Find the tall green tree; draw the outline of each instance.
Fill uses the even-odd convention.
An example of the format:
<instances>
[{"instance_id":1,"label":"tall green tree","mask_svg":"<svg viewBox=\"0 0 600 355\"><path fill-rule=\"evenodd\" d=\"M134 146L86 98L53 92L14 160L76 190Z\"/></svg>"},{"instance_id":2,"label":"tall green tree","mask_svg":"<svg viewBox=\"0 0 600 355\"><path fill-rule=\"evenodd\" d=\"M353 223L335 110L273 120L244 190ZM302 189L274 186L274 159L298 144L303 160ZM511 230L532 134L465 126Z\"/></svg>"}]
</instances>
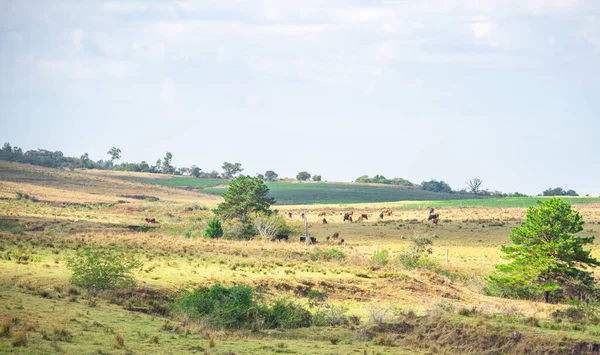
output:
<instances>
[{"instance_id":1,"label":"tall green tree","mask_svg":"<svg viewBox=\"0 0 600 355\"><path fill-rule=\"evenodd\" d=\"M275 202L274 198L268 197L269 190L265 183L259 178L242 175L230 181L227 191L223 194L224 202L220 203L215 211L216 214L226 219L231 219L236 218L244 223L248 222L249 214L253 212L268 212L270 207Z\"/></svg>"},{"instance_id":2,"label":"tall green tree","mask_svg":"<svg viewBox=\"0 0 600 355\"><path fill-rule=\"evenodd\" d=\"M162 169L161 169L163 174L174 174L175 170L175 169L171 164L172 158L173 156L171 152L166 152L165 158L163 159L162 164Z\"/></svg>"},{"instance_id":3,"label":"tall green tree","mask_svg":"<svg viewBox=\"0 0 600 355\"><path fill-rule=\"evenodd\" d=\"M224 162L222 166L223 172L223 177L226 179L230 179L234 177L237 174L243 171L243 167L242 169L240 163L234 163Z\"/></svg>"},{"instance_id":4,"label":"tall green tree","mask_svg":"<svg viewBox=\"0 0 600 355\"><path fill-rule=\"evenodd\" d=\"M121 156L121 151L120 149L116 147L111 147L107 153L107 154L111 156L111 162L114 166L114 162L117 160L120 160Z\"/></svg>"},{"instance_id":5,"label":"tall green tree","mask_svg":"<svg viewBox=\"0 0 600 355\"><path fill-rule=\"evenodd\" d=\"M502 246L501 250L511 262L507 264L495 265L499 273L488 278L491 284L507 290L506 294L518 295L520 290L532 290L533 294L542 292L547 303L550 299L559 300L565 297L584 297L596 292L596 283L591 272L584 270L590 266L600 266L600 262L590 256L591 250L585 250L583 246L594 243L594 236L582 237L574 235L583 230L584 221L578 212L572 209L570 203L558 198L551 198L544 201L538 201L537 206L528 208L526 221L511 231L510 238L514 246Z\"/></svg>"},{"instance_id":6,"label":"tall green tree","mask_svg":"<svg viewBox=\"0 0 600 355\"><path fill-rule=\"evenodd\" d=\"M278 178L278 174L271 170L267 170L264 175L265 179L268 181L274 181Z\"/></svg>"},{"instance_id":7,"label":"tall green tree","mask_svg":"<svg viewBox=\"0 0 600 355\"><path fill-rule=\"evenodd\" d=\"M305 171L304 171L297 173L296 179L299 181L305 181L311 178L311 174Z\"/></svg>"}]
</instances>

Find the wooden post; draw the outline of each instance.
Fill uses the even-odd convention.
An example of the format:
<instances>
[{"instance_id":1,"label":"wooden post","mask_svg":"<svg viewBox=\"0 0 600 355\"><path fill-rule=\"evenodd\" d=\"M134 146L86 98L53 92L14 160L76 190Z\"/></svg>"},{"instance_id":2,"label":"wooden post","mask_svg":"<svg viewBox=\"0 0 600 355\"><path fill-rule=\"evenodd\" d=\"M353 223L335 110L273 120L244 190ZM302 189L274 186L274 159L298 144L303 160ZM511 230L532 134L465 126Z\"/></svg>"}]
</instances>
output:
<instances>
[{"instance_id":1,"label":"wooden post","mask_svg":"<svg viewBox=\"0 0 600 355\"><path fill-rule=\"evenodd\" d=\"M379 247L377 244L376 249L376 254L380 253L379 252Z\"/></svg>"},{"instance_id":2,"label":"wooden post","mask_svg":"<svg viewBox=\"0 0 600 355\"><path fill-rule=\"evenodd\" d=\"M449 250L447 247L446 252L446 256L445 260L446 258L446 263L450 262L449 261Z\"/></svg>"},{"instance_id":3,"label":"wooden post","mask_svg":"<svg viewBox=\"0 0 600 355\"><path fill-rule=\"evenodd\" d=\"M303 216L305 227L305 242L307 247L310 243L310 240L308 234L308 227L307 222L306 211L304 211Z\"/></svg>"}]
</instances>

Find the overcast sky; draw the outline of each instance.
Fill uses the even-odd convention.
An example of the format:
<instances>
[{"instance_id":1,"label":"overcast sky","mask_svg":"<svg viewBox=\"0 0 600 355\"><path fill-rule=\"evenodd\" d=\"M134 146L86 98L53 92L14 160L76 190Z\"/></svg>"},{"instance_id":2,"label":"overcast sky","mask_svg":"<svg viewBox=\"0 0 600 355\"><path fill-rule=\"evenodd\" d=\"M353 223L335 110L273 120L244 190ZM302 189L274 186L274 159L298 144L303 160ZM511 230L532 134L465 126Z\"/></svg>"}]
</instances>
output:
<instances>
[{"instance_id":1,"label":"overcast sky","mask_svg":"<svg viewBox=\"0 0 600 355\"><path fill-rule=\"evenodd\" d=\"M454 190L464 187L467 180L478 176L486 189L536 194L547 188L560 186L584 194L600 195L600 0L406 0L356 1L352 0L238 1L216 0L192 1L162 1L0 0L0 140L27 149L46 148L77 157L86 151L93 160L106 159L109 147L120 147L123 161L153 163L170 150L175 167L197 165L206 171L220 170L223 161L240 162L248 175L273 169L282 177L294 177L302 169L331 181L351 181L363 174L405 178L417 183L434 178L448 182Z\"/></svg>"}]
</instances>

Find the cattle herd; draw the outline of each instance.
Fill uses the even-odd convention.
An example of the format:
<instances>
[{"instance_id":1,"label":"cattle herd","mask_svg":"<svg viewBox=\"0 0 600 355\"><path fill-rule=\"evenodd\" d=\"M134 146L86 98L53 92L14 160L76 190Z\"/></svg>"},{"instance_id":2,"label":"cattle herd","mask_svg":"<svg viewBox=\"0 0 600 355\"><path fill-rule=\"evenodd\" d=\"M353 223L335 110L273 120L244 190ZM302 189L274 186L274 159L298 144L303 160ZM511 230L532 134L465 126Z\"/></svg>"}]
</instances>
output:
<instances>
[{"instance_id":1,"label":"cattle herd","mask_svg":"<svg viewBox=\"0 0 600 355\"><path fill-rule=\"evenodd\" d=\"M428 221L432 221L434 225L438 225L440 214L438 213L434 213L434 209L430 207L430 211ZM354 211L348 211L343 214L343 222L350 221L348 222L353 222L353 217ZM274 241L288 241L290 237L286 234L278 234L271 239ZM379 215L382 220L386 216L392 216L392 209L384 209ZM323 217L321 221L324 224L328 224L327 220L325 217L327 213L324 211L318 212L318 217ZM357 217L357 222L362 222L369 219L367 214L360 214L358 218ZM146 217L145 220L146 223L158 223L157 218L150 217ZM340 237L339 232L335 232L331 237L326 237L327 241L331 238L337 241ZM311 244L317 243L317 239L314 237L310 237ZM346 241L342 238L337 244L343 245ZM306 242L306 237L300 237L300 242ZM292 212L287 212L288 217L292 218L293 215ZM300 215L304 218L304 212Z\"/></svg>"}]
</instances>

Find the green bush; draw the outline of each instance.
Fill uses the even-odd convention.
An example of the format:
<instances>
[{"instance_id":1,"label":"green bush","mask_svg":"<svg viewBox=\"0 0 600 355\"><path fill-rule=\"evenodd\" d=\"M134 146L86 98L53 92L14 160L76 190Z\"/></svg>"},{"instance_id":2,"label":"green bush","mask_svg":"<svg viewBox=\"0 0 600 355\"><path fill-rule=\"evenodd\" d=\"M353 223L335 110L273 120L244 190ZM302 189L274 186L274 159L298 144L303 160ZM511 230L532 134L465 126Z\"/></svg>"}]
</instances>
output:
<instances>
[{"instance_id":1,"label":"green bush","mask_svg":"<svg viewBox=\"0 0 600 355\"><path fill-rule=\"evenodd\" d=\"M408 250L401 250L398 256L398 261L404 266L409 268L413 268L422 267L427 264L426 259L427 255L432 253L431 245L433 244L431 240L426 237L412 237L410 246Z\"/></svg>"},{"instance_id":2,"label":"green bush","mask_svg":"<svg viewBox=\"0 0 600 355\"><path fill-rule=\"evenodd\" d=\"M205 237L214 239L222 237L224 233L223 230L221 223L217 217L213 217L208 223L207 227L205 231Z\"/></svg>"},{"instance_id":3,"label":"green bush","mask_svg":"<svg viewBox=\"0 0 600 355\"><path fill-rule=\"evenodd\" d=\"M274 302L274 304L267 310L264 322L264 327L270 329L289 329L305 327L310 327L312 319L312 314L301 306L296 304L292 301L287 299L279 299Z\"/></svg>"},{"instance_id":4,"label":"green bush","mask_svg":"<svg viewBox=\"0 0 600 355\"><path fill-rule=\"evenodd\" d=\"M328 260L326 261L333 260L343 260L346 258L346 254L339 250L333 248L327 249L323 249L317 248L312 252L311 256L312 260Z\"/></svg>"},{"instance_id":5,"label":"green bush","mask_svg":"<svg viewBox=\"0 0 600 355\"><path fill-rule=\"evenodd\" d=\"M78 250L77 254L67 259L67 267L73 272L70 280L72 284L86 289L91 292L95 292L125 288L135 285L135 280L131 273L133 269L142 267L141 261L135 259L127 253L111 248L95 248L87 247L82 249Z\"/></svg>"},{"instance_id":6,"label":"green bush","mask_svg":"<svg viewBox=\"0 0 600 355\"><path fill-rule=\"evenodd\" d=\"M385 266L389 263L388 256L388 251L386 250L382 250L374 253L371 257L370 262L375 265Z\"/></svg>"},{"instance_id":7,"label":"green bush","mask_svg":"<svg viewBox=\"0 0 600 355\"><path fill-rule=\"evenodd\" d=\"M326 305L327 306L318 310L313 316L313 325L320 326L338 326L345 325L349 324L349 318L345 314L349 309L345 306Z\"/></svg>"},{"instance_id":8,"label":"green bush","mask_svg":"<svg viewBox=\"0 0 600 355\"><path fill-rule=\"evenodd\" d=\"M253 300L254 291L252 287L248 286L240 285L228 288L217 283L211 287L200 287L185 295L175 302L173 308L177 311L183 313L194 319L203 321L215 328L239 329L250 328L252 324L259 316L262 310Z\"/></svg>"},{"instance_id":9,"label":"green bush","mask_svg":"<svg viewBox=\"0 0 600 355\"><path fill-rule=\"evenodd\" d=\"M309 327L312 321L312 316L309 311L287 299L278 299L269 307L255 299L255 291L252 287L245 285L239 285L227 288L217 283L210 287L200 287L186 294L171 304L171 308L176 312L182 313L195 320L203 322L214 329L255 329L263 327L271 329L278 328L288 328Z\"/></svg>"}]
</instances>

